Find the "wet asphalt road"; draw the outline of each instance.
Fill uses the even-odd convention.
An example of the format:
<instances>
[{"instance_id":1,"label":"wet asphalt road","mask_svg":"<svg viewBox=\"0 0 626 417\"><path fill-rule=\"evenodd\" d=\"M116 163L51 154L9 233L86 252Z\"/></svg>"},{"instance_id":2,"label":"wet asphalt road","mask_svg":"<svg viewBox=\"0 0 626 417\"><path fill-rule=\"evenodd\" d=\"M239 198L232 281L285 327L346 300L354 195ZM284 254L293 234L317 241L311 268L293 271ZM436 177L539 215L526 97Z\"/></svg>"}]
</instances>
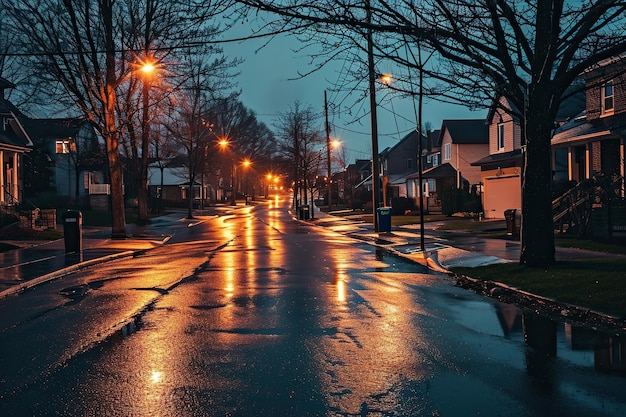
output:
<instances>
[{"instance_id":1,"label":"wet asphalt road","mask_svg":"<svg viewBox=\"0 0 626 417\"><path fill-rule=\"evenodd\" d=\"M138 258L118 260L68 276L0 301L0 408L2 416L324 416L620 416L626 410L624 365L614 353L622 351L623 339L557 324L539 326L555 344L525 346L521 312L512 306L500 304L452 286L449 277L426 270L342 235L292 221L284 201L277 199L267 205L240 209L233 214L182 223L169 243Z\"/></svg>"}]
</instances>

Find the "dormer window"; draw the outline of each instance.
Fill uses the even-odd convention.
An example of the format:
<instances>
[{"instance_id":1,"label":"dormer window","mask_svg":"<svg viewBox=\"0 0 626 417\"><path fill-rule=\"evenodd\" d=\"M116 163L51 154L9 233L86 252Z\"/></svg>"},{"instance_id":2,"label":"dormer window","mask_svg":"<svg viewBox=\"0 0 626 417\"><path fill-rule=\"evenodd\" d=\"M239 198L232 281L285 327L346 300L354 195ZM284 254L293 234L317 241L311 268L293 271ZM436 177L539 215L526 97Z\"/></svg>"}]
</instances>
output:
<instances>
[{"instance_id":1,"label":"dormer window","mask_svg":"<svg viewBox=\"0 0 626 417\"><path fill-rule=\"evenodd\" d=\"M505 146L504 142L505 136L505 132L504 125L505 124L501 123L497 125L497 148L498 152L503 150Z\"/></svg>"},{"instance_id":2,"label":"dormer window","mask_svg":"<svg viewBox=\"0 0 626 417\"><path fill-rule=\"evenodd\" d=\"M613 80L608 81L602 85L601 95L602 105L602 114L605 115L609 114L613 114L614 110L614 97Z\"/></svg>"}]
</instances>

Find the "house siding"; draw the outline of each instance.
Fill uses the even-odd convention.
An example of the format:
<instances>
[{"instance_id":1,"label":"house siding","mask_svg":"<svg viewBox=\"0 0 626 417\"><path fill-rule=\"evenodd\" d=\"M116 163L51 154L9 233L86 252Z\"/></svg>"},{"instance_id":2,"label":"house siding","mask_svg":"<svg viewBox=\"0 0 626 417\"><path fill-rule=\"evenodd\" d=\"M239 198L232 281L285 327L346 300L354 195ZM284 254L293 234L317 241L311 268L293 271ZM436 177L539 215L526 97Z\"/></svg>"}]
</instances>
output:
<instances>
[{"instance_id":1,"label":"house siding","mask_svg":"<svg viewBox=\"0 0 626 417\"><path fill-rule=\"evenodd\" d=\"M451 137L447 130L442 138L441 149L445 149L446 144L450 144L450 160L443 159L443 150L442 153L442 159L441 163L449 163L453 168L461 173L461 177L465 179L471 184L477 184L481 181L480 174L480 167L476 167L469 165L473 162L487 155L489 148L489 144L454 144Z\"/></svg>"},{"instance_id":2,"label":"house siding","mask_svg":"<svg viewBox=\"0 0 626 417\"><path fill-rule=\"evenodd\" d=\"M515 123L513 118L508 114L504 113L500 115L503 121L500 122L500 117L496 116L489 126L489 154L494 154L508 152L521 148L521 129L518 123ZM504 132L505 140L503 149L498 149L498 126L502 122L504 125Z\"/></svg>"}]
</instances>

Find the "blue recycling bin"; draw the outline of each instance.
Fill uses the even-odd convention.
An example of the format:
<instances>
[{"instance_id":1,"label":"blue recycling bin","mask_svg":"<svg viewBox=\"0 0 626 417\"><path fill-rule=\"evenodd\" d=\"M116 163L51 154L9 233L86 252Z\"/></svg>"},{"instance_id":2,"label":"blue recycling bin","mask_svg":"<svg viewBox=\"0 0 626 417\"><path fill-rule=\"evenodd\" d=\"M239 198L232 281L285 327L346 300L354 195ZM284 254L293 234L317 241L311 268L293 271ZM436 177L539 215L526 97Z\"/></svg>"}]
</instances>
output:
<instances>
[{"instance_id":1,"label":"blue recycling bin","mask_svg":"<svg viewBox=\"0 0 626 417\"><path fill-rule=\"evenodd\" d=\"M377 209L378 232L389 233L391 232L391 207L381 207Z\"/></svg>"}]
</instances>

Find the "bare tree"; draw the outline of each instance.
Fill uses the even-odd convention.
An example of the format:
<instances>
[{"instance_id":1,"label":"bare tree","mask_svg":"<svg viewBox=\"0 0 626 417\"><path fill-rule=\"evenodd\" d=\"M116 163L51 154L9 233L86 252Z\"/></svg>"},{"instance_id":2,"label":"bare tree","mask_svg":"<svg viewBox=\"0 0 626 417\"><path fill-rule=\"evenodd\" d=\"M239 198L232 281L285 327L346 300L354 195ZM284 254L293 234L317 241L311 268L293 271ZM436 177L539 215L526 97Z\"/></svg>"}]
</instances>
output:
<instances>
[{"instance_id":1,"label":"bare tree","mask_svg":"<svg viewBox=\"0 0 626 417\"><path fill-rule=\"evenodd\" d=\"M216 34L215 29L203 23L221 11L227 0L208 3L200 0L160 2L152 0L41 0L34 2L26 0L0 0L7 25L21 42L15 46L14 56L22 57L22 69L32 69L31 76L45 84L52 103L61 108L77 108L87 118L92 121L105 139L111 188L112 224L112 236L125 237L126 233L122 179L122 166L119 149L119 140L129 138L129 122L133 124L136 135L130 150L140 189L140 218L146 217L147 158L149 153L149 100L145 100L148 89L131 79L140 61L152 58L164 62L169 55L183 46L207 47L207 40ZM121 86L125 88L124 98L139 98L139 101L120 102ZM144 107L141 112L133 113L127 104L133 103L136 108Z\"/></svg>"},{"instance_id":2,"label":"bare tree","mask_svg":"<svg viewBox=\"0 0 626 417\"><path fill-rule=\"evenodd\" d=\"M73 102L88 119L92 121L104 138L107 152L111 190L112 220L112 237L126 237L126 231L122 182L122 169L118 148L119 133L115 109L117 95L116 89L125 75L125 68L118 65L120 58L119 45L115 38L116 32L114 22L118 11L113 0L100 0L92 2L44 1L36 2L19 1L3 1L4 12L9 16L12 29L21 35L24 42L20 44L18 52L30 55L29 63L54 90L58 85L65 94L60 94L61 101Z\"/></svg>"},{"instance_id":3,"label":"bare tree","mask_svg":"<svg viewBox=\"0 0 626 417\"><path fill-rule=\"evenodd\" d=\"M626 3L618 0L569 2L565 1L524 0L520 1L490 0L356 1L305 2L286 1L240 0L239 2L281 17L276 23L301 32L304 26L313 24L314 32L303 33L310 40L319 40L319 35L334 35L342 31L360 34L369 29L375 31L376 57L392 61L407 69L404 90L410 94L416 91L411 73L419 70L428 78L440 81L439 92L440 99L477 107L492 105L494 97L506 97L513 105L524 130L523 217L520 263L540 267L547 267L555 261L555 255L551 203L551 180L550 141L559 104L568 95L568 89L583 71L610 57L626 52L626 34L623 29ZM419 47L436 58L422 65L415 52ZM327 37L323 44L327 46L337 45L330 53L336 53L342 48ZM362 17L369 11L372 17L369 23Z\"/></svg>"},{"instance_id":4,"label":"bare tree","mask_svg":"<svg viewBox=\"0 0 626 417\"><path fill-rule=\"evenodd\" d=\"M264 124L259 122L254 112L247 108L238 98L238 94L234 93L229 96L215 98L210 109L206 114L206 119L211 121L212 128L217 138L226 142L226 148L221 149L223 153L219 155L221 163L221 172L230 172L233 190L232 199L237 188L233 178L235 166L238 160L248 160L254 165L245 169L249 171L246 175L248 180L252 173L253 182L260 171L269 166L276 151L276 140L272 131Z\"/></svg>"},{"instance_id":5,"label":"bare tree","mask_svg":"<svg viewBox=\"0 0 626 417\"><path fill-rule=\"evenodd\" d=\"M280 116L277 125L277 134L279 142L279 150L293 165L292 169L294 186L293 191L294 207L298 208L301 205L308 206L307 183L315 156L319 157L319 153L314 148L322 144L323 136L315 127L321 117L309 106L303 108L299 102L295 102L291 108Z\"/></svg>"}]
</instances>

